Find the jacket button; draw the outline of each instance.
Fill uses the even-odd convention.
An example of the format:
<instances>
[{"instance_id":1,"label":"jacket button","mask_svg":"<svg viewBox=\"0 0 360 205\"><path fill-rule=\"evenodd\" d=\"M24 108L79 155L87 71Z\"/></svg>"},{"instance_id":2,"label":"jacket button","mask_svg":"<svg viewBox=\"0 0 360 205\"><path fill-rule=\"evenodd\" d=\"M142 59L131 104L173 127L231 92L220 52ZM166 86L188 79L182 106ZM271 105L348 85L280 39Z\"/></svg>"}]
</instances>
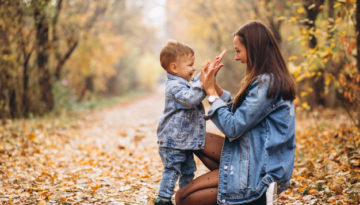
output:
<instances>
[{"instance_id":1,"label":"jacket button","mask_svg":"<svg viewBox=\"0 0 360 205\"><path fill-rule=\"evenodd\" d=\"M227 170L228 168L228 166L224 166L224 169Z\"/></svg>"},{"instance_id":2,"label":"jacket button","mask_svg":"<svg viewBox=\"0 0 360 205\"><path fill-rule=\"evenodd\" d=\"M225 199L224 200L223 198L222 203L225 203Z\"/></svg>"}]
</instances>

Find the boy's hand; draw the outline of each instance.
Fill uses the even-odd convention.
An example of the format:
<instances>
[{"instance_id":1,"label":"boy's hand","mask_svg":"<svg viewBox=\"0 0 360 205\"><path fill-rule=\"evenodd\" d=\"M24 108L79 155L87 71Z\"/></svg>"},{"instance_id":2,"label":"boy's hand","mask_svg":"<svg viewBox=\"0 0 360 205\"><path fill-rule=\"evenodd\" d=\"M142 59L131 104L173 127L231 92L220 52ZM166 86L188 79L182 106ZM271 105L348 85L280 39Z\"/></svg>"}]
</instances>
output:
<instances>
[{"instance_id":1,"label":"boy's hand","mask_svg":"<svg viewBox=\"0 0 360 205\"><path fill-rule=\"evenodd\" d=\"M210 63L209 61L204 65L202 66L201 70L200 79L201 85L203 85L206 75L207 75Z\"/></svg>"}]
</instances>

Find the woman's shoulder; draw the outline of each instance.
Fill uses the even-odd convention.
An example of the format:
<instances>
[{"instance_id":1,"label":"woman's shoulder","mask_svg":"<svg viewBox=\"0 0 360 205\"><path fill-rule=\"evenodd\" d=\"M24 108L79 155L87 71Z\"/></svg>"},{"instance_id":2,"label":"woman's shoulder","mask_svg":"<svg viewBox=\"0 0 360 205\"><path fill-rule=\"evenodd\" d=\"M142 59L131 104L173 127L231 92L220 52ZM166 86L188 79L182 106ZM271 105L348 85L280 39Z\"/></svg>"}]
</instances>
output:
<instances>
[{"instance_id":1,"label":"woman's shoulder","mask_svg":"<svg viewBox=\"0 0 360 205\"><path fill-rule=\"evenodd\" d=\"M261 75L256 76L250 85L250 89L252 87L260 86L264 86L265 85L267 87L271 81L272 76L270 75L272 74L265 73L263 74L259 74Z\"/></svg>"}]
</instances>

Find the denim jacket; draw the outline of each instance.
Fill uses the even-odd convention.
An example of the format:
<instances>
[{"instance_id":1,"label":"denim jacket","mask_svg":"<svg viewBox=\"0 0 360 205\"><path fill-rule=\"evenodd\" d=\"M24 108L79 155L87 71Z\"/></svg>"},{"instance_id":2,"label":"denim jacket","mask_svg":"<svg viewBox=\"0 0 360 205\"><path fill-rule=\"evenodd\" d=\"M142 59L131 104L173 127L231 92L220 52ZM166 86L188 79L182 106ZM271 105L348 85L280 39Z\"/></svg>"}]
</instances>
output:
<instances>
[{"instance_id":1,"label":"denim jacket","mask_svg":"<svg viewBox=\"0 0 360 205\"><path fill-rule=\"evenodd\" d=\"M205 142L205 118L204 120L205 113L202 101L205 98L206 94L202 88L199 79L200 75L193 79L191 84L183 78L167 73L167 79L165 91L165 107L157 129L158 141L159 146L186 150L199 150L204 148Z\"/></svg>"},{"instance_id":2,"label":"denim jacket","mask_svg":"<svg viewBox=\"0 0 360 205\"><path fill-rule=\"evenodd\" d=\"M221 156L217 199L219 204L238 204L247 203L259 198L266 190L270 183L276 181L278 184L278 191L280 192L288 188L293 169L295 146L295 119L294 106L292 102L281 99L275 99L267 98L267 92L270 81L270 75L264 74L259 76L248 86L246 96L239 107L234 107L233 104L225 104L232 99L229 94L227 100L219 99L214 102L210 108L208 115L219 129L225 134L225 140Z\"/></svg>"}]
</instances>

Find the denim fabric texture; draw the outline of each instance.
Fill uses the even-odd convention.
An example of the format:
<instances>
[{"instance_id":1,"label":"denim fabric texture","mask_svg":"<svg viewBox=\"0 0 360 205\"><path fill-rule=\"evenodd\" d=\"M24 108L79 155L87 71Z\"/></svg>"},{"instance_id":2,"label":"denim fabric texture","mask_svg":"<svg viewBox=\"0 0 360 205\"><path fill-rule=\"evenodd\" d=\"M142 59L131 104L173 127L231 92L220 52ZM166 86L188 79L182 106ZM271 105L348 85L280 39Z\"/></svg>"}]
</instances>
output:
<instances>
[{"instance_id":1,"label":"denim fabric texture","mask_svg":"<svg viewBox=\"0 0 360 205\"><path fill-rule=\"evenodd\" d=\"M181 150L170 148L163 147L159 147L159 152L162 162L164 169L162 174L162 178L160 183L160 187L158 195L163 198L171 198L174 192L174 188L178 179L179 179L179 187L181 188L193 180L194 176L194 172L196 171L196 165L194 160L193 151L191 150Z\"/></svg>"},{"instance_id":2,"label":"denim fabric texture","mask_svg":"<svg viewBox=\"0 0 360 205\"><path fill-rule=\"evenodd\" d=\"M295 142L295 117L294 106L292 102L281 99L273 99L267 98L267 91L271 80L270 75L264 74L257 77L247 88L247 94L244 100L239 107L235 107L231 104L227 104L231 99L227 101L220 99L216 100L212 105L207 115L225 135L225 140L221 156L217 203L220 204L241 204L250 202L260 198L267 188L270 183L276 181L278 184L278 192L287 189L292 174L294 162Z\"/></svg>"},{"instance_id":3,"label":"denim fabric texture","mask_svg":"<svg viewBox=\"0 0 360 205\"><path fill-rule=\"evenodd\" d=\"M205 93L201 86L199 75L192 82L192 84L180 77L167 73L167 79L165 91L165 106L162 117L161 116L157 130L158 141L159 147L165 147L186 150L200 150L204 148L205 142L205 134L206 130L205 125L205 113L202 101L205 97Z\"/></svg>"}]
</instances>

